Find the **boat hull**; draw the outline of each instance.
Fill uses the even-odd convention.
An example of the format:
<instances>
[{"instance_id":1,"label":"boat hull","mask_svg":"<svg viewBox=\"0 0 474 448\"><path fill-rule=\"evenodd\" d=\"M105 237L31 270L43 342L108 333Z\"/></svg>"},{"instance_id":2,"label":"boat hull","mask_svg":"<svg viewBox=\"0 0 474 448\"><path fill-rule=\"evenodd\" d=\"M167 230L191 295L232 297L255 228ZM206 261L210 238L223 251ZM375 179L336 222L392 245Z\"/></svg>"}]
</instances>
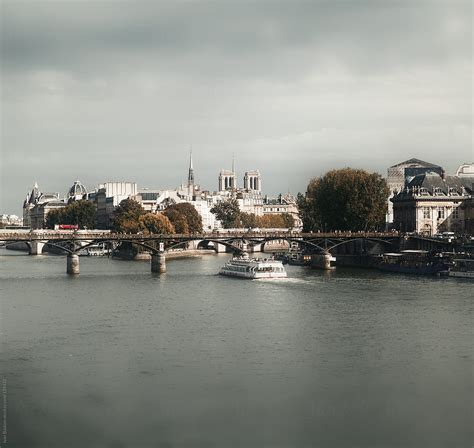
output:
<instances>
[{"instance_id":1,"label":"boat hull","mask_svg":"<svg viewBox=\"0 0 474 448\"><path fill-rule=\"evenodd\" d=\"M474 279L474 272L469 272L453 271L449 271L448 275L451 277L463 278L467 278Z\"/></svg>"},{"instance_id":2,"label":"boat hull","mask_svg":"<svg viewBox=\"0 0 474 448\"><path fill-rule=\"evenodd\" d=\"M386 272L390 272L406 274L425 275L435 275L441 272L446 269L444 267L434 266L423 266L419 267L409 266L405 266L386 264L381 263L377 266L379 270Z\"/></svg>"},{"instance_id":3,"label":"boat hull","mask_svg":"<svg viewBox=\"0 0 474 448\"><path fill-rule=\"evenodd\" d=\"M287 278L286 272L274 273L253 273L241 272L223 271L219 271L219 275L237 278L242 278L251 280L254 279L268 279Z\"/></svg>"}]
</instances>

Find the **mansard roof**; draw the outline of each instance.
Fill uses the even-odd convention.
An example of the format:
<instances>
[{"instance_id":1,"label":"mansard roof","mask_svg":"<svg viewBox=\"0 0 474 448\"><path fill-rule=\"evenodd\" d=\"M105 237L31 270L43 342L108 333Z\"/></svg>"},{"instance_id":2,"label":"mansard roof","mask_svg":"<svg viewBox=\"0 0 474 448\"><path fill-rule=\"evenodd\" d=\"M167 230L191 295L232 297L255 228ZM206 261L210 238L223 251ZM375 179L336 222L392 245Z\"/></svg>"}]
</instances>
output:
<instances>
[{"instance_id":1,"label":"mansard roof","mask_svg":"<svg viewBox=\"0 0 474 448\"><path fill-rule=\"evenodd\" d=\"M428 172L415 176L404 189L393 198L395 201L400 200L405 200L417 196L435 197L438 196L466 196L474 194L474 176L466 176L462 177L458 176L441 176L437 173L433 172Z\"/></svg>"},{"instance_id":2,"label":"mansard roof","mask_svg":"<svg viewBox=\"0 0 474 448\"><path fill-rule=\"evenodd\" d=\"M441 166L426 162L416 158L411 158L411 159L401 162L390 167L390 168L394 168L402 166L412 166L412 165L429 168L441 168Z\"/></svg>"},{"instance_id":3,"label":"mansard roof","mask_svg":"<svg viewBox=\"0 0 474 448\"><path fill-rule=\"evenodd\" d=\"M446 176L443 178L436 173L428 172L414 177L408 185L408 188L415 187L422 187L431 190L435 188L439 188L443 192L447 194L449 188L461 191L464 188L468 193L472 194L474 180L474 176L467 176L463 177L457 176Z\"/></svg>"}]
</instances>

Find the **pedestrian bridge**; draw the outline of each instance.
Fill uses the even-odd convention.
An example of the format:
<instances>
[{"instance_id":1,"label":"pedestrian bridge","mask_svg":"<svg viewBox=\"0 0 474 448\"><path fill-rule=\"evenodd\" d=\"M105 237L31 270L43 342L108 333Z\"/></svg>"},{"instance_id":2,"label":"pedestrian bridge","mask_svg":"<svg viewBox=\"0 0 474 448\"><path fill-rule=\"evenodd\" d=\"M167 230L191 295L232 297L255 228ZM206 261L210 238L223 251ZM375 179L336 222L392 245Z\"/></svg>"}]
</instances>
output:
<instances>
[{"instance_id":1,"label":"pedestrian bridge","mask_svg":"<svg viewBox=\"0 0 474 448\"><path fill-rule=\"evenodd\" d=\"M357 232L305 233L289 231L222 231L209 233L191 234L135 234L113 233L109 231L91 230L70 231L66 230L36 230L26 231L0 230L0 245L6 247L14 243L22 243L27 244L30 255L40 255L45 246L54 247L67 254L67 272L71 274L79 274L79 261L78 252L94 244L101 243L107 243L115 247L122 243L131 243L142 247L151 254L151 272L166 272L166 251L181 247L192 241L196 242L198 247L211 247L217 252L230 252L239 253L245 250L251 251L263 251L266 244L275 241L285 242L289 244L294 243L307 248L313 253L328 254L340 247L355 242L369 242L380 245L386 250L393 250L399 247L401 239L412 238L395 232Z\"/></svg>"}]
</instances>

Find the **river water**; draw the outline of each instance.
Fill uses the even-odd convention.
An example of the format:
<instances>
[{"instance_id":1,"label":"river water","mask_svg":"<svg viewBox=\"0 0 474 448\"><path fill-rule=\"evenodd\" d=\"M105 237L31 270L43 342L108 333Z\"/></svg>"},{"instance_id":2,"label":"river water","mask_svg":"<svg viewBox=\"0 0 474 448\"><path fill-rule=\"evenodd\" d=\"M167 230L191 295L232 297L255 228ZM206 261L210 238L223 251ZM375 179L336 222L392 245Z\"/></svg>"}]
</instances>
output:
<instances>
[{"instance_id":1,"label":"river water","mask_svg":"<svg viewBox=\"0 0 474 448\"><path fill-rule=\"evenodd\" d=\"M81 258L81 274L76 278L67 277L64 256L29 256L0 249L1 359L4 399L7 404L5 424L7 443L0 446L89 447L404 447L471 447L473 442L473 283L465 280L414 277L363 270L340 269L330 273L288 266L289 279L274 281L250 281L220 277L215 274L228 257L224 255L169 261L166 275L152 274L147 262L127 262L97 257Z\"/></svg>"}]
</instances>

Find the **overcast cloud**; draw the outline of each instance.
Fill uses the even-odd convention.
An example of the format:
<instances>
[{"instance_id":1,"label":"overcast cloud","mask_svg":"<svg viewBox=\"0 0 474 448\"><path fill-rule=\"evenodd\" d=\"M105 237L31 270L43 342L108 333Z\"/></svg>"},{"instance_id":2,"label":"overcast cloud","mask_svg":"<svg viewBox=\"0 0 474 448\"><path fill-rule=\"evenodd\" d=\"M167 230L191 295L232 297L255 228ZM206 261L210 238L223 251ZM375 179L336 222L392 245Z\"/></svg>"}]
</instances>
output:
<instances>
[{"instance_id":1,"label":"overcast cloud","mask_svg":"<svg viewBox=\"0 0 474 448\"><path fill-rule=\"evenodd\" d=\"M156 188L175 187L186 179L189 148L193 147L196 180L206 189L216 189L219 169L230 167L234 152L240 184L245 169L261 169L264 191L269 194L304 191L309 179L334 167L361 167L384 174L388 166L413 156L442 165L452 173L460 163L473 161L472 118L472 3L468 1L389 1L267 2L263 1L167 2L29 2L1 1L1 191L0 213L20 213L23 198L36 179L41 190L65 193L74 180L79 179L90 189L107 180L134 180L142 187Z\"/></svg>"}]
</instances>

